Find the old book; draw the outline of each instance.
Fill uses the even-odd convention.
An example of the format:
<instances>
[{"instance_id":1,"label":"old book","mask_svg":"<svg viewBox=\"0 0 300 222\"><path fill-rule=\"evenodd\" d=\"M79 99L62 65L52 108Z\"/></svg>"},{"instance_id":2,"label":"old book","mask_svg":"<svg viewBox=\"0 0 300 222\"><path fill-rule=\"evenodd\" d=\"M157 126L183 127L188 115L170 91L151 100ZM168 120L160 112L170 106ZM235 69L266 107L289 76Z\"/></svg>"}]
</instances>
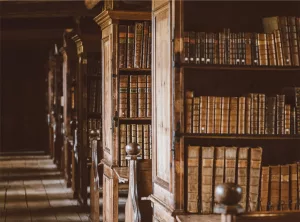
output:
<instances>
[{"instance_id":1,"label":"old book","mask_svg":"<svg viewBox=\"0 0 300 222\"><path fill-rule=\"evenodd\" d=\"M205 32L199 32L198 35L198 41L200 41L199 58L200 56L200 64L205 64L206 62L206 36Z\"/></svg>"},{"instance_id":2,"label":"old book","mask_svg":"<svg viewBox=\"0 0 300 222\"><path fill-rule=\"evenodd\" d=\"M236 33L230 33L230 38L229 43L230 41L229 45L230 43L230 65L236 65L236 57L237 53L236 42Z\"/></svg>"},{"instance_id":3,"label":"old book","mask_svg":"<svg viewBox=\"0 0 300 222\"><path fill-rule=\"evenodd\" d=\"M248 65L252 65L252 52L251 48L252 49L251 45L252 37L252 33L247 32L246 34L245 32L245 64Z\"/></svg>"},{"instance_id":4,"label":"old book","mask_svg":"<svg viewBox=\"0 0 300 222\"><path fill-rule=\"evenodd\" d=\"M126 131L127 133L126 127L127 129L126 124L121 124L120 127L119 136L120 134L119 138L120 142L120 149L119 147L120 153L120 166L126 166L126 152L125 148L127 144L127 140L126 136L127 138Z\"/></svg>"},{"instance_id":5,"label":"old book","mask_svg":"<svg viewBox=\"0 0 300 222\"><path fill-rule=\"evenodd\" d=\"M296 128L296 109L297 108L293 107L291 109L291 120L290 118L291 124L291 134L293 134L293 135L297 133Z\"/></svg>"},{"instance_id":6,"label":"old book","mask_svg":"<svg viewBox=\"0 0 300 222\"><path fill-rule=\"evenodd\" d=\"M131 124L131 142L137 143L137 124Z\"/></svg>"},{"instance_id":7,"label":"old book","mask_svg":"<svg viewBox=\"0 0 300 222\"><path fill-rule=\"evenodd\" d=\"M189 63L189 56L190 58L189 53L189 32L185 31L184 34L184 44L183 42L184 46L184 61L185 63Z\"/></svg>"},{"instance_id":8,"label":"old book","mask_svg":"<svg viewBox=\"0 0 300 222\"><path fill-rule=\"evenodd\" d=\"M297 178L297 165L296 163L294 164L290 164L290 195L291 193L290 202L290 210L294 210L298 209L298 184L299 182Z\"/></svg>"},{"instance_id":9,"label":"old book","mask_svg":"<svg viewBox=\"0 0 300 222\"><path fill-rule=\"evenodd\" d=\"M137 91L138 87L137 85L138 75L130 75L130 82L129 87L130 85L129 92L130 106L129 113L130 113L129 117L138 117L138 104L137 106L138 100Z\"/></svg>"},{"instance_id":10,"label":"old book","mask_svg":"<svg viewBox=\"0 0 300 222\"><path fill-rule=\"evenodd\" d=\"M213 178L214 164L213 166L214 158L214 147L201 147L202 151L202 160L201 179L202 183L201 184L201 199L202 197L201 204L201 213L206 214L212 213L213 207Z\"/></svg>"},{"instance_id":11,"label":"old book","mask_svg":"<svg viewBox=\"0 0 300 222\"><path fill-rule=\"evenodd\" d=\"M247 96L245 98L245 134L251 134L251 104L252 102L251 97Z\"/></svg>"},{"instance_id":12,"label":"old book","mask_svg":"<svg viewBox=\"0 0 300 222\"><path fill-rule=\"evenodd\" d=\"M262 154L262 150L261 146L256 148L251 148L250 151L250 162L249 181L249 202L248 206L249 211L257 211L258 209L258 200L259 190L260 178L261 166Z\"/></svg>"},{"instance_id":13,"label":"old book","mask_svg":"<svg viewBox=\"0 0 300 222\"><path fill-rule=\"evenodd\" d=\"M297 172L298 170L297 174L298 173L297 177L298 181L298 197L299 199L300 197L300 162L297 162ZM299 200L300 201L298 198L298 209L300 208L299 204L300 204Z\"/></svg>"},{"instance_id":14,"label":"old book","mask_svg":"<svg viewBox=\"0 0 300 222\"><path fill-rule=\"evenodd\" d=\"M230 102L230 97L222 97L221 106L222 106L221 109L222 114L221 121L221 134L228 134L229 130L229 118Z\"/></svg>"},{"instance_id":15,"label":"old book","mask_svg":"<svg viewBox=\"0 0 300 222\"><path fill-rule=\"evenodd\" d=\"M148 136L149 148L149 159L152 159L152 128L150 124L148 124L149 138Z\"/></svg>"},{"instance_id":16,"label":"old book","mask_svg":"<svg viewBox=\"0 0 300 222\"><path fill-rule=\"evenodd\" d=\"M280 202L280 165L276 166L270 166L270 209L271 211L275 211L279 210Z\"/></svg>"},{"instance_id":17,"label":"old book","mask_svg":"<svg viewBox=\"0 0 300 222\"><path fill-rule=\"evenodd\" d=\"M218 46L218 50L219 64L222 65L226 64L225 61L225 33L223 32L219 32L218 35L218 42L219 42Z\"/></svg>"},{"instance_id":18,"label":"old book","mask_svg":"<svg viewBox=\"0 0 300 222\"><path fill-rule=\"evenodd\" d=\"M145 75L138 75L138 117L146 117L146 102L147 91L146 93L147 87L147 76Z\"/></svg>"},{"instance_id":19,"label":"old book","mask_svg":"<svg viewBox=\"0 0 300 222\"><path fill-rule=\"evenodd\" d=\"M297 39L296 19L296 17L294 16L290 16L288 17L287 18L288 22L289 34L290 45L291 59L292 60L291 62L293 66L299 66L299 56L298 45L300 41L299 39Z\"/></svg>"},{"instance_id":20,"label":"old book","mask_svg":"<svg viewBox=\"0 0 300 222\"><path fill-rule=\"evenodd\" d=\"M214 120L215 124L214 129L214 133L219 134L221 133L221 119L222 115L221 108L222 103L221 99L223 98L220 97L215 97L214 110Z\"/></svg>"},{"instance_id":21,"label":"old book","mask_svg":"<svg viewBox=\"0 0 300 222\"><path fill-rule=\"evenodd\" d=\"M246 211L247 207L247 203L248 177L248 161L249 157L248 152L249 154L249 148L247 147L240 147L238 150L238 155L237 174L237 184L241 186L242 190L242 198L240 202L241 205Z\"/></svg>"},{"instance_id":22,"label":"old book","mask_svg":"<svg viewBox=\"0 0 300 222\"><path fill-rule=\"evenodd\" d=\"M285 115L285 95L276 95L276 108L277 112L276 116L277 134L282 135L280 134L284 134L284 130L285 124L284 125Z\"/></svg>"},{"instance_id":23,"label":"old book","mask_svg":"<svg viewBox=\"0 0 300 222\"><path fill-rule=\"evenodd\" d=\"M277 61L277 65L279 66L283 66L283 56L281 40L281 35L280 30L275 30L274 33L275 48Z\"/></svg>"},{"instance_id":24,"label":"old book","mask_svg":"<svg viewBox=\"0 0 300 222\"><path fill-rule=\"evenodd\" d=\"M141 124L137 124L136 127L136 141L140 146L142 150L141 154L142 153L144 153L144 149L145 149L143 142L143 125ZM144 155L141 156L144 158Z\"/></svg>"},{"instance_id":25,"label":"old book","mask_svg":"<svg viewBox=\"0 0 300 222\"><path fill-rule=\"evenodd\" d=\"M297 33L297 38L299 42L300 38L300 17L296 17L295 20L297 21L295 21ZM298 50L299 56L298 54L300 60L300 44L298 41Z\"/></svg>"},{"instance_id":26,"label":"old book","mask_svg":"<svg viewBox=\"0 0 300 222\"><path fill-rule=\"evenodd\" d=\"M189 33L189 63L196 63L196 33L192 31L190 32Z\"/></svg>"},{"instance_id":27,"label":"old book","mask_svg":"<svg viewBox=\"0 0 300 222\"><path fill-rule=\"evenodd\" d=\"M249 96L251 98L251 102L250 121L250 128L251 134L258 134L258 114L259 110L258 95L257 93L250 93Z\"/></svg>"},{"instance_id":28,"label":"old book","mask_svg":"<svg viewBox=\"0 0 300 222\"><path fill-rule=\"evenodd\" d=\"M143 22L136 22L135 25L135 42L134 40L135 45L134 50L135 48L134 59L134 68L142 68L142 58L143 40Z\"/></svg>"},{"instance_id":29,"label":"old book","mask_svg":"<svg viewBox=\"0 0 300 222\"><path fill-rule=\"evenodd\" d=\"M289 174L290 176L289 169L289 165L281 165L280 168L281 166L280 182L281 180L280 189L280 210L289 210L289 202L290 204L289 194L290 190L289 189L290 182L289 181Z\"/></svg>"},{"instance_id":30,"label":"old book","mask_svg":"<svg viewBox=\"0 0 300 222\"><path fill-rule=\"evenodd\" d=\"M215 97L213 96L208 96L207 103L207 133L213 133L215 132L214 127L214 109Z\"/></svg>"},{"instance_id":31,"label":"old book","mask_svg":"<svg viewBox=\"0 0 300 222\"><path fill-rule=\"evenodd\" d=\"M259 57L258 42L258 33L253 33L252 38L251 44L252 60L252 65L260 65L259 62Z\"/></svg>"},{"instance_id":32,"label":"old book","mask_svg":"<svg viewBox=\"0 0 300 222\"><path fill-rule=\"evenodd\" d=\"M224 183L224 179L225 159L225 147L221 146L219 147L215 147L215 151L214 174L214 184L215 188L218 184L220 184Z\"/></svg>"},{"instance_id":33,"label":"old book","mask_svg":"<svg viewBox=\"0 0 300 222\"><path fill-rule=\"evenodd\" d=\"M246 106L245 108L246 104L245 105L246 98L244 97L239 97L238 100L238 134L245 134L245 114Z\"/></svg>"},{"instance_id":34,"label":"old book","mask_svg":"<svg viewBox=\"0 0 300 222\"><path fill-rule=\"evenodd\" d=\"M260 209L262 211L267 211L269 208L269 188L270 182L269 184L270 171L270 167L268 166L264 166L262 167L261 180L261 189L260 196L261 194Z\"/></svg>"},{"instance_id":35,"label":"old book","mask_svg":"<svg viewBox=\"0 0 300 222\"><path fill-rule=\"evenodd\" d=\"M200 97L194 97L193 100L193 108L192 113L193 111L193 118L192 116L193 121L192 126L192 133L198 133L200 132L199 128L200 110Z\"/></svg>"},{"instance_id":36,"label":"old book","mask_svg":"<svg viewBox=\"0 0 300 222\"><path fill-rule=\"evenodd\" d=\"M152 49L151 51L152 45L152 38L151 23L149 26L149 34L148 41L147 60L147 67L145 67L149 69L151 68L152 60L151 61L152 53Z\"/></svg>"},{"instance_id":37,"label":"old book","mask_svg":"<svg viewBox=\"0 0 300 222\"><path fill-rule=\"evenodd\" d=\"M258 38L258 44L259 60L259 64L263 66L267 66L268 64L268 53L267 42L267 38L265 33L259 33L257 34Z\"/></svg>"},{"instance_id":38,"label":"old book","mask_svg":"<svg viewBox=\"0 0 300 222\"><path fill-rule=\"evenodd\" d=\"M192 128L193 118L193 104L194 92L192 91L186 91L186 118L185 125L186 123L186 128L185 132L188 133L192 133L193 127Z\"/></svg>"},{"instance_id":39,"label":"old book","mask_svg":"<svg viewBox=\"0 0 300 222\"><path fill-rule=\"evenodd\" d=\"M134 47L135 31L135 27L134 25L130 25L128 26L127 37L127 68L133 68L134 66Z\"/></svg>"},{"instance_id":40,"label":"old book","mask_svg":"<svg viewBox=\"0 0 300 222\"><path fill-rule=\"evenodd\" d=\"M126 124L126 146L127 144L132 142L132 128L131 130L132 126L131 124Z\"/></svg>"},{"instance_id":41,"label":"old book","mask_svg":"<svg viewBox=\"0 0 300 222\"><path fill-rule=\"evenodd\" d=\"M205 44L205 48L206 46L205 52L206 64L213 64L214 58L214 33L208 32L210 33L206 33Z\"/></svg>"},{"instance_id":42,"label":"old book","mask_svg":"<svg viewBox=\"0 0 300 222\"><path fill-rule=\"evenodd\" d=\"M143 43L142 60L142 68L147 68L147 59L148 49L149 51L148 47L149 33L149 22L144 22L143 29Z\"/></svg>"},{"instance_id":43,"label":"old book","mask_svg":"<svg viewBox=\"0 0 300 222\"><path fill-rule=\"evenodd\" d=\"M226 147L225 150L225 183L236 183L236 175L237 151L237 147Z\"/></svg>"},{"instance_id":44,"label":"old book","mask_svg":"<svg viewBox=\"0 0 300 222\"><path fill-rule=\"evenodd\" d=\"M224 32L223 30L224 36L224 56L225 64L229 65L231 63L230 44L230 29L228 28L224 28Z\"/></svg>"},{"instance_id":45,"label":"old book","mask_svg":"<svg viewBox=\"0 0 300 222\"><path fill-rule=\"evenodd\" d=\"M266 108L265 113L266 111L265 119L266 117L265 126L265 134L275 134L276 130L275 131L276 121L276 97L272 96L266 98Z\"/></svg>"},{"instance_id":46,"label":"old book","mask_svg":"<svg viewBox=\"0 0 300 222\"><path fill-rule=\"evenodd\" d=\"M231 134L235 134L237 133L238 123L238 97L231 97L230 99L229 116L229 133Z\"/></svg>"},{"instance_id":47,"label":"old book","mask_svg":"<svg viewBox=\"0 0 300 222\"><path fill-rule=\"evenodd\" d=\"M190 213L198 213L199 193L199 165L200 150L200 146L188 146L187 170L187 199L187 211Z\"/></svg>"},{"instance_id":48,"label":"old book","mask_svg":"<svg viewBox=\"0 0 300 222\"><path fill-rule=\"evenodd\" d=\"M265 132L265 106L266 98L265 94L258 94L258 134L264 134Z\"/></svg>"},{"instance_id":49,"label":"old book","mask_svg":"<svg viewBox=\"0 0 300 222\"><path fill-rule=\"evenodd\" d=\"M206 96L200 96L200 114L199 127L200 133L207 133L207 111L208 101L208 97Z\"/></svg>"},{"instance_id":50,"label":"old book","mask_svg":"<svg viewBox=\"0 0 300 222\"><path fill-rule=\"evenodd\" d=\"M213 64L219 64L219 42L218 35L215 33L214 32L213 39L213 51L214 49L213 54Z\"/></svg>"},{"instance_id":51,"label":"old book","mask_svg":"<svg viewBox=\"0 0 300 222\"><path fill-rule=\"evenodd\" d=\"M152 115L152 99L151 84L151 75L147 75L146 79L147 79L146 100L146 115L147 117L151 117Z\"/></svg>"},{"instance_id":52,"label":"old book","mask_svg":"<svg viewBox=\"0 0 300 222\"><path fill-rule=\"evenodd\" d=\"M277 61L276 54L275 45L274 34L272 33L268 33L266 34L267 42L268 58L268 62L270 66L275 66L277 65Z\"/></svg>"},{"instance_id":53,"label":"old book","mask_svg":"<svg viewBox=\"0 0 300 222\"><path fill-rule=\"evenodd\" d=\"M126 68L126 49L127 43L126 45L127 37L127 25L119 25L119 50L118 48L119 52L119 68Z\"/></svg>"},{"instance_id":54,"label":"old book","mask_svg":"<svg viewBox=\"0 0 300 222\"><path fill-rule=\"evenodd\" d=\"M129 76L127 75L120 75L119 78L119 117L128 117L128 82Z\"/></svg>"},{"instance_id":55,"label":"old book","mask_svg":"<svg viewBox=\"0 0 300 222\"><path fill-rule=\"evenodd\" d=\"M284 110L285 108L285 112L284 127L285 125L284 130L284 134L291 134L291 105L289 104L285 104Z\"/></svg>"},{"instance_id":56,"label":"old book","mask_svg":"<svg viewBox=\"0 0 300 222\"><path fill-rule=\"evenodd\" d=\"M144 150L143 157L145 159L150 159L150 149L149 144L150 146L149 141L150 138L149 133L149 126L148 124L144 124L143 127L143 149L144 147L143 152Z\"/></svg>"}]
</instances>

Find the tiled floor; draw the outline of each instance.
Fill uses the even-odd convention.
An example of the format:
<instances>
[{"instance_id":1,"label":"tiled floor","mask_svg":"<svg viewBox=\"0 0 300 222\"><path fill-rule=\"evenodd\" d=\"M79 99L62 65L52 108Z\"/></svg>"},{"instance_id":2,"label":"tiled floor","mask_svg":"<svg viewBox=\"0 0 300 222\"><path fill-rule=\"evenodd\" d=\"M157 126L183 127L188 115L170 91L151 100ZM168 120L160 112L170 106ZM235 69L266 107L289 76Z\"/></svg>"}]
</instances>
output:
<instances>
[{"instance_id":1,"label":"tiled floor","mask_svg":"<svg viewBox=\"0 0 300 222\"><path fill-rule=\"evenodd\" d=\"M60 172L56 168L49 156L45 155L34 155L29 155L0 156L0 222L17 222L28 221L35 222L42 221L49 222L58 221L62 222L67 221L89 221L88 216L88 208L84 209L80 206L78 204L76 200L72 199L73 194L71 189L66 187Z\"/></svg>"}]
</instances>

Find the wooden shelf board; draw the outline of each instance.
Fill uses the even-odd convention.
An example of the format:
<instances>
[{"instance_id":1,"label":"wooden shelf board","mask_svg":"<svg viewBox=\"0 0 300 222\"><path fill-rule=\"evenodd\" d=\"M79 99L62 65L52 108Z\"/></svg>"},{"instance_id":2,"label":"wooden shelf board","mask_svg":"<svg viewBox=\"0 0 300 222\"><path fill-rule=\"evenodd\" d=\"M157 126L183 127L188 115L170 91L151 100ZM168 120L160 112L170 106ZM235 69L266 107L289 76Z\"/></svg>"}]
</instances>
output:
<instances>
[{"instance_id":1,"label":"wooden shelf board","mask_svg":"<svg viewBox=\"0 0 300 222\"><path fill-rule=\"evenodd\" d=\"M121 68L120 67L119 72L151 72L151 69L146 69L132 68Z\"/></svg>"},{"instance_id":2,"label":"wooden shelf board","mask_svg":"<svg viewBox=\"0 0 300 222\"><path fill-rule=\"evenodd\" d=\"M296 140L294 139L300 140L300 135L245 135L233 134L235 135L229 134L196 134L184 133L180 135L184 137L185 138L191 139L189 138L199 139L203 138L204 139L242 139L261 140Z\"/></svg>"},{"instance_id":3,"label":"wooden shelf board","mask_svg":"<svg viewBox=\"0 0 300 222\"><path fill-rule=\"evenodd\" d=\"M135 118L131 118L129 117L127 118L123 117L119 117L119 121L151 121L151 117L147 118L149 117L143 118L139 117Z\"/></svg>"}]
</instances>

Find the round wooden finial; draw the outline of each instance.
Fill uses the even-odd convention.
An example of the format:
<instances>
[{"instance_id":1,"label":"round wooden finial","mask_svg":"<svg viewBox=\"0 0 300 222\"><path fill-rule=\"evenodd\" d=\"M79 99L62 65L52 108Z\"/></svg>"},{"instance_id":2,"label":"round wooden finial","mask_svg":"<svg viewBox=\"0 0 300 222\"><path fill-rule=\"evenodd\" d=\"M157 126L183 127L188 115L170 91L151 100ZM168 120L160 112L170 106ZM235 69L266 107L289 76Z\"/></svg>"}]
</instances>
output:
<instances>
[{"instance_id":1,"label":"round wooden finial","mask_svg":"<svg viewBox=\"0 0 300 222\"><path fill-rule=\"evenodd\" d=\"M227 205L237 205L240 200L241 200L242 196L242 189L240 186L233 183L223 183L225 184L220 184L216 186L215 191L215 201L220 204Z\"/></svg>"},{"instance_id":2,"label":"round wooden finial","mask_svg":"<svg viewBox=\"0 0 300 222\"><path fill-rule=\"evenodd\" d=\"M141 148L139 144L134 142L135 143L130 143L125 147L127 155L131 155L131 156L135 155L139 155L141 150Z\"/></svg>"}]
</instances>

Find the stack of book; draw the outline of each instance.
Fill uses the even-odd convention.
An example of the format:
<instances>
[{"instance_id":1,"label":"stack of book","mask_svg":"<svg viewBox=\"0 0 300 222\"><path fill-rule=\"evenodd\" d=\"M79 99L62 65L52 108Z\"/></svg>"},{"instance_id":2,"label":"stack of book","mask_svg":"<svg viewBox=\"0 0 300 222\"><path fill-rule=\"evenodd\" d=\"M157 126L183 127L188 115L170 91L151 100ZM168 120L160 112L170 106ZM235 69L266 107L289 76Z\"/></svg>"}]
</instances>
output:
<instances>
[{"instance_id":1,"label":"stack of book","mask_svg":"<svg viewBox=\"0 0 300 222\"><path fill-rule=\"evenodd\" d=\"M142 150L141 155L143 159L151 159L152 157L152 144L151 140L152 136L152 129L150 124L121 124L120 127L120 166L127 166L126 156L126 152L125 148L127 144L134 142L138 143L141 147Z\"/></svg>"},{"instance_id":2,"label":"stack of book","mask_svg":"<svg viewBox=\"0 0 300 222\"><path fill-rule=\"evenodd\" d=\"M295 163L293 164L282 165L272 166L264 166L262 167L260 199L260 205L259 209L262 211L292 210L298 210L299 208L300 201L298 196L300 191L300 163Z\"/></svg>"},{"instance_id":3,"label":"stack of book","mask_svg":"<svg viewBox=\"0 0 300 222\"><path fill-rule=\"evenodd\" d=\"M132 25L119 25L119 34L118 43L119 49L118 47L119 53L119 68L138 68L151 69L151 22L145 21L147 22L136 22Z\"/></svg>"},{"instance_id":4,"label":"stack of book","mask_svg":"<svg viewBox=\"0 0 300 222\"><path fill-rule=\"evenodd\" d=\"M222 134L275 134L279 135L286 134L300 134L300 87L289 87L283 89L282 93L274 96L266 96L265 94L257 93L250 93L246 96L234 97L203 96L195 97L193 91L186 91L186 133Z\"/></svg>"},{"instance_id":5,"label":"stack of book","mask_svg":"<svg viewBox=\"0 0 300 222\"><path fill-rule=\"evenodd\" d=\"M262 148L258 147L254 148L244 147L230 147L220 146L216 147L210 146L188 146L187 163L187 211L191 213L199 213L208 214L213 212L214 200L214 190L217 185L227 182L236 183L242 187L243 191L242 198L240 203L245 210L250 211L256 211L258 208L259 189L262 154Z\"/></svg>"},{"instance_id":6,"label":"stack of book","mask_svg":"<svg viewBox=\"0 0 300 222\"><path fill-rule=\"evenodd\" d=\"M120 75L119 88L119 117L139 117L143 118L147 117L151 117L151 75L145 75L139 74L141 75Z\"/></svg>"},{"instance_id":7,"label":"stack of book","mask_svg":"<svg viewBox=\"0 0 300 222\"><path fill-rule=\"evenodd\" d=\"M265 33L254 33L246 32L232 33L230 29L226 29L222 32L216 33L196 32L194 31L184 32L184 63L201 64L237 65L249 65L272 66L299 66L300 50L300 18L292 16L288 17L283 16L281 17L276 16L274 17L263 18L263 24Z\"/></svg>"}]
</instances>

